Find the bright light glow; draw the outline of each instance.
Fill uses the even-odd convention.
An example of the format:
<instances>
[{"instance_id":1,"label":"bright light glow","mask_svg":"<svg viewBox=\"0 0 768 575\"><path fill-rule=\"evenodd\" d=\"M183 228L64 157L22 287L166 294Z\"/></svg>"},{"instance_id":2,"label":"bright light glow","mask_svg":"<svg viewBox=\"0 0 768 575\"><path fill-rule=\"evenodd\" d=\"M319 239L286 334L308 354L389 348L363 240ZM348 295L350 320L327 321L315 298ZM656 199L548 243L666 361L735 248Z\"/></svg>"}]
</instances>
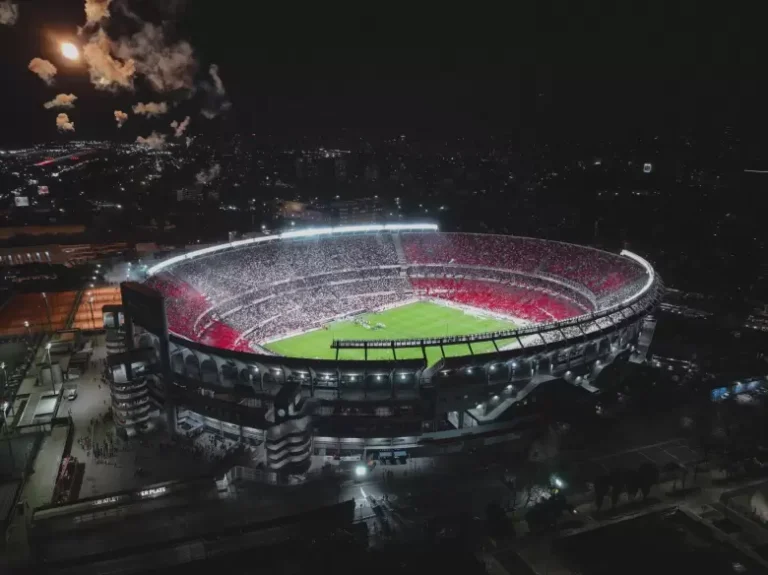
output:
<instances>
[{"instance_id":1,"label":"bright light glow","mask_svg":"<svg viewBox=\"0 0 768 575\"><path fill-rule=\"evenodd\" d=\"M345 233L385 231L438 231L439 227L435 224L416 223L414 224L396 224L374 225L344 226L317 228L313 228L282 233L278 235L272 235L246 239L208 247L170 258L149 268L146 273L151 276L170 266L205 255L232 248L282 239L286 239Z\"/></svg>"},{"instance_id":2,"label":"bright light glow","mask_svg":"<svg viewBox=\"0 0 768 575\"><path fill-rule=\"evenodd\" d=\"M613 308L615 308L626 305L637 299L648 291L655 281L655 272L652 266L643 258L627 250L624 250L619 254L634 260L645 268L648 278L642 289L637 293L627 298L618 304L614 304Z\"/></svg>"},{"instance_id":3,"label":"bright light glow","mask_svg":"<svg viewBox=\"0 0 768 575\"><path fill-rule=\"evenodd\" d=\"M64 57L69 60L76 61L80 58L79 50L76 45L70 42L63 42L60 46L61 52Z\"/></svg>"},{"instance_id":4,"label":"bright light glow","mask_svg":"<svg viewBox=\"0 0 768 575\"><path fill-rule=\"evenodd\" d=\"M51 349L52 345L50 342L46 344L46 349L49 350Z\"/></svg>"},{"instance_id":5,"label":"bright light glow","mask_svg":"<svg viewBox=\"0 0 768 575\"><path fill-rule=\"evenodd\" d=\"M367 475L367 470L366 466L361 464L355 467L355 473L356 477L363 477Z\"/></svg>"}]
</instances>

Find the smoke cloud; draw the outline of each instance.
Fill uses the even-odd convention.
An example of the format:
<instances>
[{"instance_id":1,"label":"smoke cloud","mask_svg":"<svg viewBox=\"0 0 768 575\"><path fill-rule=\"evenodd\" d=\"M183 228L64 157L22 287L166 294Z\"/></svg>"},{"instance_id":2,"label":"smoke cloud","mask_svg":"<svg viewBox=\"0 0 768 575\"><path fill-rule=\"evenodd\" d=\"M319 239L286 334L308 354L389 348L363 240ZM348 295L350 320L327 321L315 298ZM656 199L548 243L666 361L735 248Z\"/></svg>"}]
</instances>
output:
<instances>
[{"instance_id":1,"label":"smoke cloud","mask_svg":"<svg viewBox=\"0 0 768 575\"><path fill-rule=\"evenodd\" d=\"M175 120L169 125L175 130L174 136L177 138L181 137L184 133L189 124L190 120L191 120L190 116L186 116L182 123Z\"/></svg>"},{"instance_id":2,"label":"smoke cloud","mask_svg":"<svg viewBox=\"0 0 768 575\"><path fill-rule=\"evenodd\" d=\"M78 98L73 94L68 94L60 93L53 99L45 103L44 104L44 108L48 109L55 108L74 108L74 102Z\"/></svg>"},{"instance_id":3,"label":"smoke cloud","mask_svg":"<svg viewBox=\"0 0 768 575\"><path fill-rule=\"evenodd\" d=\"M122 127L124 123L128 120L128 114L124 112L119 110L115 110L114 112L114 116L117 123L117 127L120 128Z\"/></svg>"},{"instance_id":4,"label":"smoke cloud","mask_svg":"<svg viewBox=\"0 0 768 575\"><path fill-rule=\"evenodd\" d=\"M132 107L134 114L141 115L145 115L149 117L153 117L167 113L168 109L166 102L154 103L156 102L149 102L145 104L140 102Z\"/></svg>"},{"instance_id":5,"label":"smoke cloud","mask_svg":"<svg viewBox=\"0 0 768 575\"><path fill-rule=\"evenodd\" d=\"M211 166L210 170L201 170L196 176L196 181L200 184L205 185L210 183L219 176L221 169L220 165L218 163Z\"/></svg>"},{"instance_id":6,"label":"smoke cloud","mask_svg":"<svg viewBox=\"0 0 768 575\"><path fill-rule=\"evenodd\" d=\"M136 140L136 143L151 149L162 149L165 145L166 136L163 134L158 134L157 132L153 131L147 138L139 136Z\"/></svg>"},{"instance_id":7,"label":"smoke cloud","mask_svg":"<svg viewBox=\"0 0 768 575\"><path fill-rule=\"evenodd\" d=\"M46 84L51 85L57 72L57 68L49 61L39 58L33 58L28 65L28 69L39 76Z\"/></svg>"},{"instance_id":8,"label":"smoke cloud","mask_svg":"<svg viewBox=\"0 0 768 575\"><path fill-rule=\"evenodd\" d=\"M188 42L182 41L175 44L167 44L162 28L146 22L141 30L129 38L123 38L113 43L114 54L122 60L134 62L136 71L146 77L153 89L159 92L166 92L183 89L193 89L193 82L197 67L192 48Z\"/></svg>"},{"instance_id":9,"label":"smoke cloud","mask_svg":"<svg viewBox=\"0 0 768 575\"><path fill-rule=\"evenodd\" d=\"M18 18L18 6L9 0L0 1L0 24L11 26L15 24Z\"/></svg>"},{"instance_id":10,"label":"smoke cloud","mask_svg":"<svg viewBox=\"0 0 768 575\"><path fill-rule=\"evenodd\" d=\"M231 108L231 103L226 97L226 90L220 77L218 71L218 67L215 63L209 66L209 74L214 84L212 85L206 81L201 84L206 97L206 101L201 113L206 119L213 119L221 113Z\"/></svg>"},{"instance_id":11,"label":"smoke cloud","mask_svg":"<svg viewBox=\"0 0 768 575\"><path fill-rule=\"evenodd\" d=\"M91 24L95 24L110 16L109 7L111 0L85 0L86 25Z\"/></svg>"},{"instance_id":12,"label":"smoke cloud","mask_svg":"<svg viewBox=\"0 0 768 575\"><path fill-rule=\"evenodd\" d=\"M90 38L88 43L83 48L83 58L88 67L92 84L98 89L112 91L122 88L133 90L133 78L136 72L136 63L129 58L122 62L112 57L111 53L112 43L104 31L100 29Z\"/></svg>"},{"instance_id":13,"label":"smoke cloud","mask_svg":"<svg viewBox=\"0 0 768 575\"><path fill-rule=\"evenodd\" d=\"M219 95L226 95L226 91L224 87L223 83L218 73L218 66L215 64L211 64L209 68L209 73L213 80L216 93Z\"/></svg>"},{"instance_id":14,"label":"smoke cloud","mask_svg":"<svg viewBox=\"0 0 768 575\"><path fill-rule=\"evenodd\" d=\"M74 123L70 121L68 115L65 113L59 113L56 119L56 126L59 131L75 131Z\"/></svg>"}]
</instances>

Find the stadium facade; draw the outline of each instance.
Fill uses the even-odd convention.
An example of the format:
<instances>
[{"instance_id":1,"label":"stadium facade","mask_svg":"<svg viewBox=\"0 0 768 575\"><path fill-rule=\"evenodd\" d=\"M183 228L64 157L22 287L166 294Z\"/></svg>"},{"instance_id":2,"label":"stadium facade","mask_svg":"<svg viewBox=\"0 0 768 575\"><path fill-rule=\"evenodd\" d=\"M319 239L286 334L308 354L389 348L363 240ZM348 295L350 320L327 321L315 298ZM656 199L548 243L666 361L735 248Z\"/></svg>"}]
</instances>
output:
<instances>
[{"instance_id":1,"label":"stadium facade","mask_svg":"<svg viewBox=\"0 0 768 575\"><path fill-rule=\"evenodd\" d=\"M130 434L151 425L151 415L161 413L171 432L187 436L207 430L235 440L264 446L266 466L275 471L302 472L312 454L347 458L404 456L410 453L445 452L471 445L519 438L520 423L540 416L542 399L567 402L595 391L593 383L604 367L634 355L644 318L653 311L663 293L662 281L648 262L631 252L613 253L565 243L497 235L440 233L434 225L394 225L313 229L222 244L175 256L149 269L144 283L123 283L123 307L106 315L113 338L125 340L108 359L116 381L113 394L124 402L131 389L147 397L155 408L150 415L140 402L134 415L123 410L117 423ZM425 299L514 320L517 329L444 338L333 340L333 359L279 356L268 350L270 341L368 311ZM434 349L441 351L438 361L427 360Z\"/></svg>"}]
</instances>

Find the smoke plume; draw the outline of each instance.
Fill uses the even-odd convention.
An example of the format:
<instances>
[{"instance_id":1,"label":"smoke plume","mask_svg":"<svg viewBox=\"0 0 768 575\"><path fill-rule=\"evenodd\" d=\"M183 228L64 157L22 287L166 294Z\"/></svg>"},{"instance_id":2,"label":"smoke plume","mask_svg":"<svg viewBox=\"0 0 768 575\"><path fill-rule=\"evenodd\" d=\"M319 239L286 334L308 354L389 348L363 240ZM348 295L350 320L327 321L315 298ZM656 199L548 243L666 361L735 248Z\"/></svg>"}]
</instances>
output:
<instances>
[{"instance_id":1,"label":"smoke plume","mask_svg":"<svg viewBox=\"0 0 768 575\"><path fill-rule=\"evenodd\" d=\"M169 125L175 130L174 136L177 138L181 137L184 133L189 124L190 120L190 116L186 116L182 123L175 120Z\"/></svg>"},{"instance_id":2,"label":"smoke plume","mask_svg":"<svg viewBox=\"0 0 768 575\"><path fill-rule=\"evenodd\" d=\"M209 66L209 74L213 82L213 86L208 82L202 82L201 86L204 92L206 99L204 106L200 112L206 119L213 119L220 113L230 109L231 103L226 97L226 90L220 77L218 71L218 67L215 63Z\"/></svg>"},{"instance_id":3,"label":"smoke plume","mask_svg":"<svg viewBox=\"0 0 768 575\"><path fill-rule=\"evenodd\" d=\"M39 76L46 84L51 85L57 72L57 68L49 61L39 58L33 58L28 65L28 69Z\"/></svg>"},{"instance_id":4,"label":"smoke plume","mask_svg":"<svg viewBox=\"0 0 768 575\"><path fill-rule=\"evenodd\" d=\"M74 123L70 121L68 115L65 113L59 113L56 119L56 126L59 131L75 131Z\"/></svg>"},{"instance_id":5,"label":"smoke plume","mask_svg":"<svg viewBox=\"0 0 768 575\"><path fill-rule=\"evenodd\" d=\"M214 82L215 90L218 95L226 95L226 91L224 87L223 83L218 73L218 66L215 64L211 64L209 68L209 73L212 78Z\"/></svg>"},{"instance_id":6,"label":"smoke plume","mask_svg":"<svg viewBox=\"0 0 768 575\"><path fill-rule=\"evenodd\" d=\"M135 62L136 71L146 77L153 89L159 92L166 92L183 89L192 89L194 76L197 69L197 65L191 45L186 41L182 41L175 44L167 44L162 28L146 22L141 30L129 38L123 38L113 43L114 54L122 60Z\"/></svg>"},{"instance_id":7,"label":"smoke plume","mask_svg":"<svg viewBox=\"0 0 768 575\"><path fill-rule=\"evenodd\" d=\"M140 136L136 138L136 143L151 149L162 149L165 144L166 136L163 134L159 134L154 131L146 138Z\"/></svg>"},{"instance_id":8,"label":"smoke plume","mask_svg":"<svg viewBox=\"0 0 768 575\"><path fill-rule=\"evenodd\" d=\"M120 128L122 127L124 123L128 120L128 114L124 112L119 110L115 110L114 112L114 116L117 123L117 127Z\"/></svg>"},{"instance_id":9,"label":"smoke plume","mask_svg":"<svg viewBox=\"0 0 768 575\"><path fill-rule=\"evenodd\" d=\"M111 54L112 42L104 31L100 29L92 36L83 48L83 57L88 67L92 84L98 89L114 91L120 88L133 89L133 78L136 72L136 64L132 59L128 58L123 62L113 58Z\"/></svg>"},{"instance_id":10,"label":"smoke plume","mask_svg":"<svg viewBox=\"0 0 768 575\"><path fill-rule=\"evenodd\" d=\"M145 104L141 102L133 106L133 113L139 115L145 115L149 117L153 117L167 113L168 109L166 102L154 103L156 102L149 102Z\"/></svg>"},{"instance_id":11,"label":"smoke plume","mask_svg":"<svg viewBox=\"0 0 768 575\"><path fill-rule=\"evenodd\" d=\"M18 18L18 6L9 0L0 1L0 24L11 26L15 24Z\"/></svg>"},{"instance_id":12,"label":"smoke plume","mask_svg":"<svg viewBox=\"0 0 768 575\"><path fill-rule=\"evenodd\" d=\"M200 184L204 185L208 184L214 180L215 178L219 176L221 169L220 165L218 163L211 166L210 170L201 170L196 176L196 181Z\"/></svg>"},{"instance_id":13,"label":"smoke plume","mask_svg":"<svg viewBox=\"0 0 768 575\"><path fill-rule=\"evenodd\" d=\"M110 16L109 7L111 0L85 0L86 26L90 24L95 24Z\"/></svg>"},{"instance_id":14,"label":"smoke plume","mask_svg":"<svg viewBox=\"0 0 768 575\"><path fill-rule=\"evenodd\" d=\"M62 93L57 95L54 99L44 103L44 108L48 109L55 108L74 108L74 101L77 100L77 96L73 94L66 94Z\"/></svg>"}]
</instances>

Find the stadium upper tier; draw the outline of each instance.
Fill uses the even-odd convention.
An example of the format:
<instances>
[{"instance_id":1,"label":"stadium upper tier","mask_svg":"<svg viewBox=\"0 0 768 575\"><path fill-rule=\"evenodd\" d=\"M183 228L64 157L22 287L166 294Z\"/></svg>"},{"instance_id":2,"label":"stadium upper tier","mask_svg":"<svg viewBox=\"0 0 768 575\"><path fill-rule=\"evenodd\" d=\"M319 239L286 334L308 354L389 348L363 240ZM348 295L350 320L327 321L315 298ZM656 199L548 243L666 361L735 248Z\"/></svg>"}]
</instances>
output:
<instances>
[{"instance_id":1,"label":"stadium upper tier","mask_svg":"<svg viewBox=\"0 0 768 575\"><path fill-rule=\"evenodd\" d=\"M654 272L647 263L633 254L619 255L566 243L498 235L414 231L380 226L374 232L353 228L322 233L301 232L216 246L172 258L150 269L147 284L165 294L170 331L211 346L252 352L254 344L316 327L332 320L422 297L441 299L511 317L523 324L551 324L632 304L654 285Z\"/></svg>"}]
</instances>

